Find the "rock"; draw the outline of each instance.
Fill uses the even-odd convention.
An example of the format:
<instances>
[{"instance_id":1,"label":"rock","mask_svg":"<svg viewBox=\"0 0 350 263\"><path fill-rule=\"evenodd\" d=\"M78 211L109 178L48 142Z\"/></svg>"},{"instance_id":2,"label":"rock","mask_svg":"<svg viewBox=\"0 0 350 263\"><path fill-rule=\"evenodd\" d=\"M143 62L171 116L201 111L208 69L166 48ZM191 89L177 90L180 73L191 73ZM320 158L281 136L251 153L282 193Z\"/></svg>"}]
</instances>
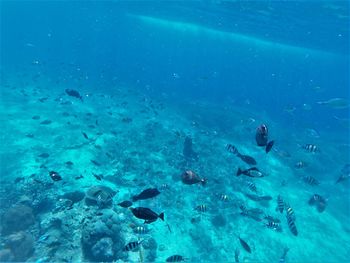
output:
<instances>
[{"instance_id":1,"label":"rock","mask_svg":"<svg viewBox=\"0 0 350 263\"><path fill-rule=\"evenodd\" d=\"M109 261L113 258L114 254L113 247L113 241L111 238L107 237L100 239L92 248L92 253L95 259L99 261Z\"/></svg>"},{"instance_id":2,"label":"rock","mask_svg":"<svg viewBox=\"0 0 350 263\"><path fill-rule=\"evenodd\" d=\"M14 257L10 249L1 249L0 252L0 262L12 262L14 259Z\"/></svg>"},{"instance_id":3,"label":"rock","mask_svg":"<svg viewBox=\"0 0 350 263\"><path fill-rule=\"evenodd\" d=\"M112 203L112 199L115 195L117 192L106 186L100 185L96 186L94 186L88 189L88 190L85 195L85 201L87 205L98 205L99 207L103 207L110 206Z\"/></svg>"},{"instance_id":4,"label":"rock","mask_svg":"<svg viewBox=\"0 0 350 263\"><path fill-rule=\"evenodd\" d=\"M20 204L18 204L9 209L3 214L1 222L2 228L2 233L4 234L8 234L22 230L25 230L29 228L35 222L32 210L30 207Z\"/></svg>"},{"instance_id":5,"label":"rock","mask_svg":"<svg viewBox=\"0 0 350 263\"><path fill-rule=\"evenodd\" d=\"M33 254L34 250L34 241L33 237L29 234L22 231L9 235L5 240L5 247L11 250L11 251L14 256L14 261L20 261L22 262L27 260Z\"/></svg>"}]
</instances>

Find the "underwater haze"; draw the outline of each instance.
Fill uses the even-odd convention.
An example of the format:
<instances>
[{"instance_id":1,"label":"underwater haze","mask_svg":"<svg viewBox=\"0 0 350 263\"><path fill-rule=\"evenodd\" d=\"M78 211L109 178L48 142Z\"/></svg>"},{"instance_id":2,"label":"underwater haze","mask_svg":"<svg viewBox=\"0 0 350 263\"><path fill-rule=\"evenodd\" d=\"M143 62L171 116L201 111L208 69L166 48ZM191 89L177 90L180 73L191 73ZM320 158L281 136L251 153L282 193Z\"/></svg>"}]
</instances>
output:
<instances>
[{"instance_id":1,"label":"underwater haze","mask_svg":"<svg viewBox=\"0 0 350 263\"><path fill-rule=\"evenodd\" d=\"M349 1L227 1L213 0L209 1L0 1L0 73L1 145L0 156L0 262L318 262L347 262L350 257L350 176Z\"/></svg>"}]
</instances>

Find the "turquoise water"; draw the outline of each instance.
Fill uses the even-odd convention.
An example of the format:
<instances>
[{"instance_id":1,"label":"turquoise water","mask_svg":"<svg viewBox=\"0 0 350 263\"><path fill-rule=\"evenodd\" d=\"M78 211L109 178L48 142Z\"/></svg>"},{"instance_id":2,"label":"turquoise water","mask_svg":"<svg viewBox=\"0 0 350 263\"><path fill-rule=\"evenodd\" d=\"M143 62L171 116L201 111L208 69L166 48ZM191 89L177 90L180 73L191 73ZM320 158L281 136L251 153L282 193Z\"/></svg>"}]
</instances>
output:
<instances>
[{"instance_id":1,"label":"turquoise water","mask_svg":"<svg viewBox=\"0 0 350 263\"><path fill-rule=\"evenodd\" d=\"M347 262L350 257L349 199L350 173L349 162L349 4L344 1L264 1L133 2L105 1L99 2L1 1L1 110L0 243L0 262L292 262ZM263 123L268 127L268 142L274 141L272 149L266 154L266 145L257 146L256 135ZM155 213L140 216L136 215L137 207L150 208ZM150 188L159 189L140 200L133 197ZM244 172L237 176L238 168Z\"/></svg>"}]
</instances>

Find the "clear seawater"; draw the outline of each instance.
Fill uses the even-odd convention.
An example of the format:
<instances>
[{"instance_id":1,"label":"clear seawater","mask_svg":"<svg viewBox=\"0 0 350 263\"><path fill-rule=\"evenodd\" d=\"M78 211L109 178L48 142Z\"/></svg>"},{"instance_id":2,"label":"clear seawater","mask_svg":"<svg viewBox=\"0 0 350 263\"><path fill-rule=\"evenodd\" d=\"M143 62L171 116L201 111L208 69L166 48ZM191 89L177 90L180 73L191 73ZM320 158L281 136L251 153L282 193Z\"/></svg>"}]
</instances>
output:
<instances>
[{"instance_id":1,"label":"clear seawater","mask_svg":"<svg viewBox=\"0 0 350 263\"><path fill-rule=\"evenodd\" d=\"M173 255L180 255L187 262L348 262L350 257L349 80L349 1L226 1L0 1L1 136L0 197L0 262L164 262ZM141 207L149 208L157 214L164 212L165 219L146 224L134 216L131 209L117 205L148 188L157 188L161 193L153 198L133 202L132 208ZM275 141L269 154L255 142L256 129L262 124L267 124L270 139ZM286 213L276 210L279 194L294 213L298 235L293 235L288 225ZM182 183L182 174L189 169L207 181L206 185ZM227 144L234 145L241 154L253 157L258 163L251 166L225 148ZM237 170L256 167L267 176L256 178L237 174ZM320 195L326 204L323 212L309 202L314 194ZM280 220L281 232L266 227L268 215ZM66 89L77 90L83 99L67 95ZM124 251L128 243L140 241L132 251ZM257 212L253 218L243 214L244 208ZM318 149L313 153L303 147L309 143ZM251 196L266 197L271 200L257 201ZM201 205L206 205L206 212L195 209ZM256 184L256 193L249 187L249 183ZM185 143L187 137L192 139L192 147ZM147 228L148 233L137 233L140 228ZM239 237L247 243L252 253L240 241Z\"/></svg>"}]
</instances>

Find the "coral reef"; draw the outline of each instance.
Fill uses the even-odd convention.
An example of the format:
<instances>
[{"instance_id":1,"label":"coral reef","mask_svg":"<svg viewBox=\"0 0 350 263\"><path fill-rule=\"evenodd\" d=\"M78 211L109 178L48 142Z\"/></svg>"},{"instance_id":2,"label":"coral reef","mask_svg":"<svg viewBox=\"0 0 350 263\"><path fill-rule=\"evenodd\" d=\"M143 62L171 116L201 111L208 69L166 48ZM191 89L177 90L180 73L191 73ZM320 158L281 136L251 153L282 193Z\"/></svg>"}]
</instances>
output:
<instances>
[{"instance_id":1,"label":"coral reef","mask_svg":"<svg viewBox=\"0 0 350 263\"><path fill-rule=\"evenodd\" d=\"M2 228L2 232L3 234L7 234L27 229L36 222L33 215L32 210L30 207L23 205L19 204L10 208L3 214L1 222Z\"/></svg>"}]
</instances>

